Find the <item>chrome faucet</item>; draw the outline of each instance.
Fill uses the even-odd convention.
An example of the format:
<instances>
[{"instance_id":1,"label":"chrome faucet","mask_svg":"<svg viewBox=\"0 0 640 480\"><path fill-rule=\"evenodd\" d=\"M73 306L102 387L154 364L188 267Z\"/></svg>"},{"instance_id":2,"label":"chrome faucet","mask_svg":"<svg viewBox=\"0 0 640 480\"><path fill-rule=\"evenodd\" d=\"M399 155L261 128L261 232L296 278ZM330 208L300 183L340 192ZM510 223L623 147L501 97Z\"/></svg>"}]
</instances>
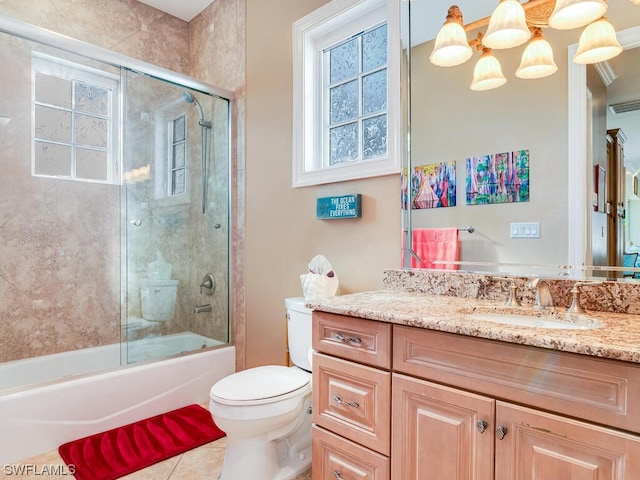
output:
<instances>
[{"instance_id":1,"label":"chrome faucet","mask_svg":"<svg viewBox=\"0 0 640 480\"><path fill-rule=\"evenodd\" d=\"M545 280L538 278L533 278L529 283L529 288L534 288L536 292L536 295L534 308L545 309L553 308L553 301L549 287L549 284Z\"/></svg>"}]
</instances>

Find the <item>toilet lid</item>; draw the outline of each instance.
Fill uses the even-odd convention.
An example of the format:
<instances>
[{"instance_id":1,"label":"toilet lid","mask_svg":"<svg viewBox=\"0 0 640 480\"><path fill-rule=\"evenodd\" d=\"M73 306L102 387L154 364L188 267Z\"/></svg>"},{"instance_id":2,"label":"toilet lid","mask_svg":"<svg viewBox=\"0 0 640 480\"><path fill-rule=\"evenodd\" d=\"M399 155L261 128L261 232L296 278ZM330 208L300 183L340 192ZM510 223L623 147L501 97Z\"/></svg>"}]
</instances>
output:
<instances>
[{"instance_id":1,"label":"toilet lid","mask_svg":"<svg viewBox=\"0 0 640 480\"><path fill-rule=\"evenodd\" d=\"M310 374L295 367L273 366L261 366L238 372L222 379L212 387L211 394L221 399L232 401L241 401L258 400L281 396L299 389L308 384L310 380Z\"/></svg>"}]
</instances>

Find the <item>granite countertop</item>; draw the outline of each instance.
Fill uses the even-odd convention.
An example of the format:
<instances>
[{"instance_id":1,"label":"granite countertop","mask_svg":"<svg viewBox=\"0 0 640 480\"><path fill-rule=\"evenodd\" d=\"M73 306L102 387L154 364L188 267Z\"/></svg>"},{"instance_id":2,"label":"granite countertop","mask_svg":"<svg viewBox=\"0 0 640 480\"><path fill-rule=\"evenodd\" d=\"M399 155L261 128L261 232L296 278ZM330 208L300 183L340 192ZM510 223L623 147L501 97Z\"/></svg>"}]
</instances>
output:
<instances>
[{"instance_id":1,"label":"granite countertop","mask_svg":"<svg viewBox=\"0 0 640 480\"><path fill-rule=\"evenodd\" d=\"M640 315L587 311L585 315L566 315L566 320L577 323L590 322L599 327L587 329L561 329L515 326L480 320L469 319L466 315L474 313L527 313L545 318L564 314L566 308L556 308L551 312L536 310L529 306L507 307L496 301L412 292L384 290L351 294L308 301L308 306L316 310L362 318L501 341L636 363L640 363Z\"/></svg>"}]
</instances>

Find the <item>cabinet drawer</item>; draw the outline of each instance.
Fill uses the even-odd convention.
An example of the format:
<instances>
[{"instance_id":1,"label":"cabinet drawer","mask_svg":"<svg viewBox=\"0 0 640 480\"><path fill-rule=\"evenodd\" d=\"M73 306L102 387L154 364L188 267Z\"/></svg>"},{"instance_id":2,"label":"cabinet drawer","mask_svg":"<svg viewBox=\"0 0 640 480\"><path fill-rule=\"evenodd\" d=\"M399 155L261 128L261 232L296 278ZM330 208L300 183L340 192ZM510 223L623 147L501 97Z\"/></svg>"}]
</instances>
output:
<instances>
[{"instance_id":1,"label":"cabinet drawer","mask_svg":"<svg viewBox=\"0 0 640 480\"><path fill-rule=\"evenodd\" d=\"M389 458L363 447L314 425L312 432L312 470L313 480L336 480L337 478L359 480L390 480Z\"/></svg>"},{"instance_id":2,"label":"cabinet drawer","mask_svg":"<svg viewBox=\"0 0 640 480\"><path fill-rule=\"evenodd\" d=\"M390 447L390 427L391 375L389 371L384 371L317 353L313 355L313 421L318 425L385 455L389 455Z\"/></svg>"},{"instance_id":3,"label":"cabinet drawer","mask_svg":"<svg viewBox=\"0 0 640 480\"><path fill-rule=\"evenodd\" d=\"M377 367L389 369L391 357L391 324L317 311L313 311L313 331L312 336L313 348L317 351Z\"/></svg>"},{"instance_id":4,"label":"cabinet drawer","mask_svg":"<svg viewBox=\"0 0 640 480\"><path fill-rule=\"evenodd\" d=\"M594 357L428 330L394 325L393 370L480 393L636 432L640 432L640 370L637 365L607 360Z\"/></svg>"}]
</instances>

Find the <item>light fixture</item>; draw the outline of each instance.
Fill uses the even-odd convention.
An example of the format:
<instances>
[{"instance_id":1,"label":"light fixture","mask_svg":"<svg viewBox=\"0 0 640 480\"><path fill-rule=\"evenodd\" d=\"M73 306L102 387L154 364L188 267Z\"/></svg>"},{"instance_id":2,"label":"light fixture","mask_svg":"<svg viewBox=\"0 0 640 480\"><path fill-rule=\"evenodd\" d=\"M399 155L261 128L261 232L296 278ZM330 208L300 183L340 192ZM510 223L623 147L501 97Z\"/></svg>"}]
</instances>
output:
<instances>
[{"instance_id":1,"label":"light fixture","mask_svg":"<svg viewBox=\"0 0 640 480\"><path fill-rule=\"evenodd\" d=\"M500 64L493 54L492 50L486 46L483 47L481 56L474 68L473 80L469 88L474 91L483 91L497 88L505 84L507 80L506 79L502 72Z\"/></svg>"},{"instance_id":2,"label":"light fixture","mask_svg":"<svg viewBox=\"0 0 640 480\"><path fill-rule=\"evenodd\" d=\"M455 66L463 63L472 55L467 46L480 45L489 49L504 49L518 46L529 40L529 44L524 50L516 76L525 79L543 78L557 71L551 46L543 37L541 29L545 28L570 29L588 24L581 35L577 53L574 57L575 63L598 63L618 55L622 50L616 38L615 29L602 16L607 10L606 0L528 0L521 4L519 0L500 0L492 15L464 25L460 8L456 6L450 7L444 24L436 38L430 59L433 64L440 66ZM493 82L485 82L485 74L474 74L471 90L480 90L485 83L494 88L507 82L493 53L482 52L481 60L491 57L498 66L499 75L496 75ZM465 32L474 31L488 25L486 33L479 31L477 38L469 42L461 30ZM635 4L640 4L640 0L630 0Z\"/></svg>"},{"instance_id":3,"label":"light fixture","mask_svg":"<svg viewBox=\"0 0 640 480\"><path fill-rule=\"evenodd\" d=\"M1 116L0 117L0 127L4 127L5 126L11 121L11 117Z\"/></svg>"},{"instance_id":4,"label":"light fixture","mask_svg":"<svg viewBox=\"0 0 640 480\"><path fill-rule=\"evenodd\" d=\"M640 5L640 0L629 0L635 5Z\"/></svg>"},{"instance_id":5,"label":"light fixture","mask_svg":"<svg viewBox=\"0 0 640 480\"><path fill-rule=\"evenodd\" d=\"M615 30L611 24L603 17L588 25L582 33L579 40L578 49L573 59L574 62L580 64L591 64L601 62L617 56L623 50L617 39Z\"/></svg>"},{"instance_id":6,"label":"light fixture","mask_svg":"<svg viewBox=\"0 0 640 480\"><path fill-rule=\"evenodd\" d=\"M488 29L483 39L483 45L493 49L504 49L518 46L526 42L532 36L526 22L525 12L518 0L500 0L500 2L490 18Z\"/></svg>"},{"instance_id":7,"label":"light fixture","mask_svg":"<svg viewBox=\"0 0 640 480\"><path fill-rule=\"evenodd\" d=\"M534 79L546 77L556 72L558 68L554 60L551 45L544 39L541 28L534 28L532 37L523 53L520 65L516 72L517 77L525 79Z\"/></svg>"},{"instance_id":8,"label":"light fixture","mask_svg":"<svg viewBox=\"0 0 640 480\"><path fill-rule=\"evenodd\" d=\"M455 66L459 65L465 62L472 56L473 52L467 40L465 31L463 27L463 22L462 13L457 6L451 6L448 11L445 23L438 33L435 42L434 49L430 56L430 60L434 65L446 67Z\"/></svg>"},{"instance_id":9,"label":"light fixture","mask_svg":"<svg viewBox=\"0 0 640 480\"><path fill-rule=\"evenodd\" d=\"M604 15L607 10L607 3L603 0L557 0L555 7L549 19L549 26L555 29L565 30L582 27L596 20Z\"/></svg>"}]
</instances>

